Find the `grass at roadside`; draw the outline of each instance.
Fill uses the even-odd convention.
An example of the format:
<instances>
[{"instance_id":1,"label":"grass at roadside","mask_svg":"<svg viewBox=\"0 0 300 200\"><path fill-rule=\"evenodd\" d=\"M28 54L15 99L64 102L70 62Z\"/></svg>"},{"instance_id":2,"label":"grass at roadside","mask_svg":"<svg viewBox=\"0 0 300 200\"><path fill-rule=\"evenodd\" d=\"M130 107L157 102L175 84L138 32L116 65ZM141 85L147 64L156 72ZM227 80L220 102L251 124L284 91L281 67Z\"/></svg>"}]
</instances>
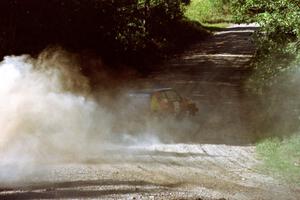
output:
<instances>
[{"instance_id":1,"label":"grass at roadside","mask_svg":"<svg viewBox=\"0 0 300 200\"><path fill-rule=\"evenodd\" d=\"M222 23L212 23L214 24L206 23L202 23L202 25L206 28L220 28L218 29L226 28L232 24L225 22Z\"/></svg>"},{"instance_id":2,"label":"grass at roadside","mask_svg":"<svg viewBox=\"0 0 300 200\"><path fill-rule=\"evenodd\" d=\"M208 23L202 23L203 28L204 28L209 31L211 32L220 31L224 30L224 28L228 28L231 24L226 22L222 23L216 23L212 24Z\"/></svg>"},{"instance_id":3,"label":"grass at roadside","mask_svg":"<svg viewBox=\"0 0 300 200\"><path fill-rule=\"evenodd\" d=\"M292 137L281 140L277 138L269 139L263 141L257 144L257 152L259 157L264 161L263 170L267 171L273 175L284 179L290 182L300 184L300 134L297 134Z\"/></svg>"},{"instance_id":4,"label":"grass at roadside","mask_svg":"<svg viewBox=\"0 0 300 200\"><path fill-rule=\"evenodd\" d=\"M185 7L185 17L192 21L196 21L202 23L211 24L223 22L231 22L232 20L232 15L230 14L230 10L229 1L223 0L191 0L190 4L189 5Z\"/></svg>"}]
</instances>

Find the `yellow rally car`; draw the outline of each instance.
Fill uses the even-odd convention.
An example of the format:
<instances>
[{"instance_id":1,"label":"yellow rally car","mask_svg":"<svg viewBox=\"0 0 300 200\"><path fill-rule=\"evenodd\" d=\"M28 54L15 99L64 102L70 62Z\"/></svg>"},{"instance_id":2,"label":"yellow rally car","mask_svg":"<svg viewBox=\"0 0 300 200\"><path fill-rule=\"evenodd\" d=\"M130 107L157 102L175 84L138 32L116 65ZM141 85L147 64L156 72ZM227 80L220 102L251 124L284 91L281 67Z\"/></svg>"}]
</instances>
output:
<instances>
[{"instance_id":1,"label":"yellow rally car","mask_svg":"<svg viewBox=\"0 0 300 200\"><path fill-rule=\"evenodd\" d=\"M145 109L151 112L152 114L162 116L162 115L185 116L195 116L199 109L197 107L195 103L190 100L179 95L176 91L171 88L160 88L158 89L152 89L137 91L130 93L130 97L134 98L134 101L140 103L135 103L136 108L141 106L137 106L143 104Z\"/></svg>"}]
</instances>

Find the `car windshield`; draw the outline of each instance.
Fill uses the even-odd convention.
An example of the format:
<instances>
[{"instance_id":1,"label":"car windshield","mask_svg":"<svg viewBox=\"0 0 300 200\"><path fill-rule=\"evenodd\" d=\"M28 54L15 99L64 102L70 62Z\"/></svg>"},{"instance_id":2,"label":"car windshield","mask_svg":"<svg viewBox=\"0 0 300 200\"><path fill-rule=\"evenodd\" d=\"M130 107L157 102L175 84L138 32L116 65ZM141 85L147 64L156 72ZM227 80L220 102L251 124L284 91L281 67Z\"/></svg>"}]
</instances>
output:
<instances>
[{"instance_id":1,"label":"car windshield","mask_svg":"<svg viewBox=\"0 0 300 200\"><path fill-rule=\"evenodd\" d=\"M170 90L171 91L165 91L165 94L168 100L173 101L180 101L181 99L179 95L174 91Z\"/></svg>"}]
</instances>

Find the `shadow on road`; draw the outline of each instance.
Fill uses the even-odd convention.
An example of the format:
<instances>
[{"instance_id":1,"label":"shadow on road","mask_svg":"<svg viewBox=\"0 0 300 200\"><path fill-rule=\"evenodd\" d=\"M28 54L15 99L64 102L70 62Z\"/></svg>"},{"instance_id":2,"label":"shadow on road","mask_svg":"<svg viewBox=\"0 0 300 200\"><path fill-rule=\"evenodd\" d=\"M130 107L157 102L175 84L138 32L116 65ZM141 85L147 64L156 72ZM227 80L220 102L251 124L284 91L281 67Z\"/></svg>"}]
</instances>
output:
<instances>
[{"instance_id":1,"label":"shadow on road","mask_svg":"<svg viewBox=\"0 0 300 200\"><path fill-rule=\"evenodd\" d=\"M157 192L157 191L162 190L167 187L168 188L177 186L178 185L157 185L149 182L141 181L127 181L105 180L96 180L94 181L72 181L68 182L48 183L43 183L35 184L23 187L0 188L0 199L12 200L21 199L51 199L66 198L70 199L75 198L95 198L107 195L112 195L133 194L137 193L141 194Z\"/></svg>"}]
</instances>

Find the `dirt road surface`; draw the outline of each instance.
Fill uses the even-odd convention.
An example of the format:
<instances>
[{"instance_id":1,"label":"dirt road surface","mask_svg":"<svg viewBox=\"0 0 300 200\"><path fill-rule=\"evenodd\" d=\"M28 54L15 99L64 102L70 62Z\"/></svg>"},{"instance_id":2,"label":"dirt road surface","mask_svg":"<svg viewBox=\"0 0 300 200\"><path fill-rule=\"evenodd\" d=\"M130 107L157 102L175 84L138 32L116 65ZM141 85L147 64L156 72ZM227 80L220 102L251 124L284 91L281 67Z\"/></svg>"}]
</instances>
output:
<instances>
[{"instance_id":1,"label":"dirt road surface","mask_svg":"<svg viewBox=\"0 0 300 200\"><path fill-rule=\"evenodd\" d=\"M249 62L255 50L251 36L256 27L251 26L233 26L218 32L201 43L197 43L182 54L173 58L160 67L155 68L151 74L138 80L141 84L154 84L176 88L181 94L191 97L199 105L201 117L194 119L193 123L200 126L192 133L181 133L181 137L168 144L159 140L145 143L138 142L130 145L110 145L100 152L92 152L89 156L75 162L71 159L56 163L38 164L24 167L24 173L17 175L18 180L0 181L0 199L154 199L205 199L209 200L222 199L243 200L270 199L281 200L286 199L295 200L300 199L300 188L286 183L260 171L258 167L261 161L255 156L255 147L251 145L253 138L247 131L247 124L243 123L244 107L242 84L244 80L251 72Z\"/></svg>"}]
</instances>

